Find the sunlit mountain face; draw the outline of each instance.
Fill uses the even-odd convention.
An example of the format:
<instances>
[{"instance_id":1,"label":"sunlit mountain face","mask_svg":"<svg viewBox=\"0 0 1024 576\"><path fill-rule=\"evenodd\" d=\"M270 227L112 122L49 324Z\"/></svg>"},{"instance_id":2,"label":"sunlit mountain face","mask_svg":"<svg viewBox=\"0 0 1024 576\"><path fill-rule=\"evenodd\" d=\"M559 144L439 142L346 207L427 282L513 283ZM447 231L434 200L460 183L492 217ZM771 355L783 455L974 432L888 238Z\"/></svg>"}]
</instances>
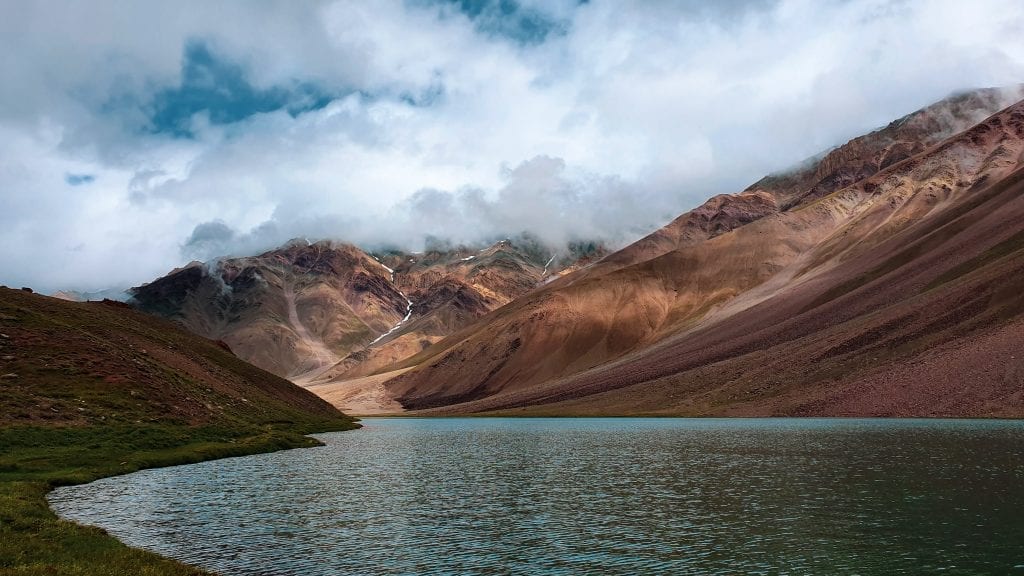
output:
<instances>
[{"instance_id":1,"label":"sunlit mountain face","mask_svg":"<svg viewBox=\"0 0 1024 576\"><path fill-rule=\"evenodd\" d=\"M739 416L1020 416L1024 411L1019 395L1021 361L1013 350L1024 325L1021 275L1024 259L1020 213L1024 208L1024 93L1017 89L972 91L936 103L845 144L813 162L765 178L733 195L714 197L648 237L512 302L456 335L395 366L382 387L404 409L441 413L734 415Z\"/></svg>"}]
</instances>

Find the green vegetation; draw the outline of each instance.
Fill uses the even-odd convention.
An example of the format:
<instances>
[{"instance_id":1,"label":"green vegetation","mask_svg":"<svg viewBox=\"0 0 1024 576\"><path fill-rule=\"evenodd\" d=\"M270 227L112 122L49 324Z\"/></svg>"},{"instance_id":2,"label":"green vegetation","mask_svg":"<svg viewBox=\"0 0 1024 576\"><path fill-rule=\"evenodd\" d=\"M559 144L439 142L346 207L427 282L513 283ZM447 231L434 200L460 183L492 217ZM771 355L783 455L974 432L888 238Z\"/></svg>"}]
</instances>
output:
<instances>
[{"instance_id":1,"label":"green vegetation","mask_svg":"<svg viewBox=\"0 0 1024 576\"><path fill-rule=\"evenodd\" d=\"M29 574L124 575L204 574L201 570L143 551L129 548L101 530L59 520L44 499L50 488L148 468L317 445L306 433L354 429L357 424L314 395L236 358L220 344L194 336L167 321L149 317L117 304L77 304L0 288L0 561L0 576Z\"/></svg>"},{"instance_id":2,"label":"green vegetation","mask_svg":"<svg viewBox=\"0 0 1024 576\"><path fill-rule=\"evenodd\" d=\"M58 519L46 504L45 495L53 486L87 482L100 477L135 471L144 468L189 463L218 458L317 445L316 441L297 432L266 427L263 431L207 427L194 429L180 426L145 425L136 427L67 428L19 427L0 429L0 574L63 574L90 575L133 574L158 575L203 574L201 570L143 551L129 548L99 529L82 526ZM353 426L348 420L341 419L330 426L326 424L318 429L347 429Z\"/></svg>"}]
</instances>

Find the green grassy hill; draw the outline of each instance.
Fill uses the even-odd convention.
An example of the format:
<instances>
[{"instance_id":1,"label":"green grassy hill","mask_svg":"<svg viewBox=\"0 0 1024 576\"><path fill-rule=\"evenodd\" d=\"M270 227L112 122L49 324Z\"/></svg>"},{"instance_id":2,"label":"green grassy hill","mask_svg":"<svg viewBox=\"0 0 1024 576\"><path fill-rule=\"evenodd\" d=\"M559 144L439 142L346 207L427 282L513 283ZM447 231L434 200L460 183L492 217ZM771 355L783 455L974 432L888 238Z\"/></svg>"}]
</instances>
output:
<instances>
[{"instance_id":1,"label":"green grassy hill","mask_svg":"<svg viewBox=\"0 0 1024 576\"><path fill-rule=\"evenodd\" d=\"M0 574L197 574L203 572L146 552L130 549L99 530L59 520L47 507L44 496L52 486L82 482L144 468L316 445L307 433L355 428L354 421L306 390L236 358L224 345L195 336L172 323L145 315L118 303L73 303L0 287Z\"/></svg>"}]
</instances>

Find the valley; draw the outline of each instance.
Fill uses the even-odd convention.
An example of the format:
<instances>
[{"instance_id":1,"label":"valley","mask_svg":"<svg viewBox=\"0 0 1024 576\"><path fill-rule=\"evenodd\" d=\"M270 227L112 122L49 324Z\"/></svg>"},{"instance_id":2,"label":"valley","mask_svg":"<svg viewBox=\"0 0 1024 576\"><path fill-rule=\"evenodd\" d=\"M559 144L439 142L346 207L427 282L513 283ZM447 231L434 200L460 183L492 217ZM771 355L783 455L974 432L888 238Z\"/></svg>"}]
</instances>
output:
<instances>
[{"instance_id":1,"label":"valley","mask_svg":"<svg viewBox=\"0 0 1024 576\"><path fill-rule=\"evenodd\" d=\"M671 2L478 0L131 2L0 2L0 316L0 576L293 576L459 574L617 575L848 574L1009 574L1023 571L1024 424L1024 2L911 2L896 0L748 0Z\"/></svg>"}]
</instances>

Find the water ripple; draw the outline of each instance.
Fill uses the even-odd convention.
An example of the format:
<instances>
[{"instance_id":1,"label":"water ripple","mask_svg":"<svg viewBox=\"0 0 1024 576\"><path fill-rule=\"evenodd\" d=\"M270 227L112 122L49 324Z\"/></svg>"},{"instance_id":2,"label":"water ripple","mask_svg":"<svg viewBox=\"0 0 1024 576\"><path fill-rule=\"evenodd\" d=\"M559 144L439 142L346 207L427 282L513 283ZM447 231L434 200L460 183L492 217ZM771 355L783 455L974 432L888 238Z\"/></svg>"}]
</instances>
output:
<instances>
[{"instance_id":1,"label":"water ripple","mask_svg":"<svg viewBox=\"0 0 1024 576\"><path fill-rule=\"evenodd\" d=\"M369 574L904 574L939 571L948 574L1024 572L1024 423L1001 421L560 419L367 419L359 432L318 435L328 446L147 471L53 491L50 504L65 518L102 527L127 543L227 574L290 575Z\"/></svg>"}]
</instances>

